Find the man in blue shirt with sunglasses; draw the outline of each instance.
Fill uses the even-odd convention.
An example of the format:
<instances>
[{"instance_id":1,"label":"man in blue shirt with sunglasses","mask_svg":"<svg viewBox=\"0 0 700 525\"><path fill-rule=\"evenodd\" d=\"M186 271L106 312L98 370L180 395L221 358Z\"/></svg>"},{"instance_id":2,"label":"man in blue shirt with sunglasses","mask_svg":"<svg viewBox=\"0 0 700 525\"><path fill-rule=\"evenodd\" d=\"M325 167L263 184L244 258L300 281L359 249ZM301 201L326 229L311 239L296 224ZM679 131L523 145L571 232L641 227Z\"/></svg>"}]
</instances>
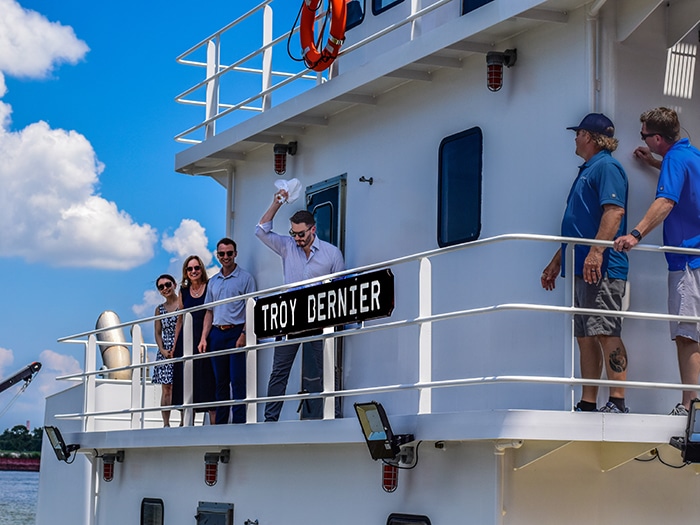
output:
<instances>
[{"instance_id":1,"label":"man in blue shirt with sunglasses","mask_svg":"<svg viewBox=\"0 0 700 525\"><path fill-rule=\"evenodd\" d=\"M288 236L279 235L272 231L274 217L282 205L287 201L288 195L285 190L279 190L274 197L272 203L260 220L255 233L260 240L282 258L284 278L284 283L288 284L338 272L345 270L345 265L342 254L336 246L317 238L315 220L312 214L305 210L298 211L290 219L291 227ZM285 394L288 380L293 363L299 347L299 342L275 347L273 365L268 387L268 396L281 396ZM317 340L310 343L319 375L308 382L307 389L311 392L323 392L323 340ZM267 402L265 409L265 421L278 421L283 402ZM317 410L311 417L320 418L322 414Z\"/></svg>"}]
</instances>

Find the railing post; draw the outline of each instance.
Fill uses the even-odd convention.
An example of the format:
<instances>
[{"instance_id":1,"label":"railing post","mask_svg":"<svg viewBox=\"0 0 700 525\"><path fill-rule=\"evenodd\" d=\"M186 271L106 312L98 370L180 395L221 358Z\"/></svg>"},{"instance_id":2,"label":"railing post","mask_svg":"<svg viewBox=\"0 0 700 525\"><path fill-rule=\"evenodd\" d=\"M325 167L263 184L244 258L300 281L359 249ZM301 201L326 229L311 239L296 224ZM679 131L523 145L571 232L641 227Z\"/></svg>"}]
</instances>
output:
<instances>
[{"instance_id":1,"label":"railing post","mask_svg":"<svg viewBox=\"0 0 700 525\"><path fill-rule=\"evenodd\" d=\"M131 408L143 408L143 398L141 394L141 381L145 378L144 369L140 366L132 370L131 389ZM141 328L138 324L132 327L132 365L141 365L141 350L143 343ZM133 412L131 416L131 429L139 429L144 428L144 412Z\"/></svg>"},{"instance_id":2,"label":"railing post","mask_svg":"<svg viewBox=\"0 0 700 525\"><path fill-rule=\"evenodd\" d=\"M246 398L257 398L257 350L246 351ZM246 301L246 322L245 326L246 332L246 346L251 346L257 344L257 338L255 332L254 312L255 302L254 298L248 298ZM246 423L257 423L257 404L249 402L246 406Z\"/></svg>"},{"instance_id":3,"label":"railing post","mask_svg":"<svg viewBox=\"0 0 700 525\"><path fill-rule=\"evenodd\" d=\"M419 327L419 382L428 382L432 381L432 322L422 322ZM427 317L432 315L432 272L430 259L426 258L420 259L419 274L419 317ZM427 414L432 412L432 390L429 388L423 388L419 390L419 414Z\"/></svg>"},{"instance_id":4,"label":"railing post","mask_svg":"<svg viewBox=\"0 0 700 525\"><path fill-rule=\"evenodd\" d=\"M183 404L191 404L193 401L193 368L194 362L191 360L187 360L182 363L183 371L183 383L182 387L183 399ZM189 312L184 315L183 330L183 357L193 356L193 325L192 316ZM193 408L185 408L182 416L184 420L182 424L188 427L193 420Z\"/></svg>"},{"instance_id":5,"label":"railing post","mask_svg":"<svg viewBox=\"0 0 700 525\"><path fill-rule=\"evenodd\" d=\"M575 308L575 245L569 244L561 247L563 257L568 261L565 270L569 276L571 283L569 288L570 298L569 305ZM576 352L575 323L574 316L569 316L570 344L570 351L569 355L570 363L570 376L573 380L575 376ZM575 390L572 384L570 387L570 398L572 410L576 403ZM565 252L568 252L568 259Z\"/></svg>"},{"instance_id":6,"label":"railing post","mask_svg":"<svg viewBox=\"0 0 700 525\"><path fill-rule=\"evenodd\" d=\"M219 110L219 77L218 75L207 82L206 93L206 120L211 119L217 115ZM210 40L207 45L207 59L206 74L207 78L211 78L219 72L220 66L220 36L217 35L214 39ZM216 121L214 120L205 125L205 140L213 137L216 133Z\"/></svg>"},{"instance_id":7,"label":"railing post","mask_svg":"<svg viewBox=\"0 0 700 525\"><path fill-rule=\"evenodd\" d=\"M272 79L272 47L266 47L273 41L273 11L271 5L265 5L263 13L263 38L262 45L264 49L262 57L262 93L270 88ZM271 94L267 93L262 97L262 111L270 110L271 106Z\"/></svg>"},{"instance_id":8,"label":"railing post","mask_svg":"<svg viewBox=\"0 0 700 525\"><path fill-rule=\"evenodd\" d=\"M323 341L323 392L330 392L335 390L335 369L336 367L335 354L336 338L328 338ZM323 400L323 419L335 419L335 397L325 397ZM328 327L323 330L324 334L333 333L334 327Z\"/></svg>"},{"instance_id":9,"label":"railing post","mask_svg":"<svg viewBox=\"0 0 700 525\"><path fill-rule=\"evenodd\" d=\"M411 22L411 40L418 38L421 34L421 19L417 18ZM411 15L415 15L421 8L422 0L411 0Z\"/></svg>"},{"instance_id":10,"label":"railing post","mask_svg":"<svg viewBox=\"0 0 700 525\"><path fill-rule=\"evenodd\" d=\"M84 413L91 413L95 411L96 380L95 374L84 377ZM97 363L96 359L97 351L97 339L95 333L89 336L85 351L85 373L97 371ZM94 418L86 415L83 419L83 431L89 432L95 429Z\"/></svg>"}]
</instances>

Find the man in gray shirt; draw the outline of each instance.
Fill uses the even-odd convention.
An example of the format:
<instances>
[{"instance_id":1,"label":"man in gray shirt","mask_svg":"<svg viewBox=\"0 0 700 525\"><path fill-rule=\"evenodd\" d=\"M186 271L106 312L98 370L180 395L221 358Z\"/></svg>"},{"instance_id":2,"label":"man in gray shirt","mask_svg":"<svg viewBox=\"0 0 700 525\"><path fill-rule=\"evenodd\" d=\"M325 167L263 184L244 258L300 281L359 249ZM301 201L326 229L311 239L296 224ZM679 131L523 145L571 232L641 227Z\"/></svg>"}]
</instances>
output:
<instances>
[{"instance_id":1,"label":"man in gray shirt","mask_svg":"<svg viewBox=\"0 0 700 525\"><path fill-rule=\"evenodd\" d=\"M315 220L312 214L305 210L298 211L290 218L291 226L288 237L277 234L272 231L272 220L288 196L286 190L279 190L273 199L272 203L260 220L255 233L260 240L282 258L285 284L292 283L337 272L343 271L345 266L342 254L336 246L317 238ZM284 396L291 369L299 347L297 343L280 346L275 348L272 370L268 386L267 396ZM310 342L316 364L321 376L309 386L308 391L319 392L323 390L323 340ZM265 408L265 421L278 421L283 402L268 402Z\"/></svg>"}]
</instances>

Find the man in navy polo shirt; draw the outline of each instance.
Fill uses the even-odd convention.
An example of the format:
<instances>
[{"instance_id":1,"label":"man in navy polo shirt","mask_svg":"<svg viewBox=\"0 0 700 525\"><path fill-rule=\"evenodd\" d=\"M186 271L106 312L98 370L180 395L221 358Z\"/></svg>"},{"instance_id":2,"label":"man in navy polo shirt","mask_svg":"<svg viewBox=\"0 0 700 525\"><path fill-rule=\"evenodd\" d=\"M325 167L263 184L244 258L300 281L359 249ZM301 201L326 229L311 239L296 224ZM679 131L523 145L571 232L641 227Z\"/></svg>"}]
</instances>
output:
<instances>
[{"instance_id":1,"label":"man in navy polo shirt","mask_svg":"<svg viewBox=\"0 0 700 525\"><path fill-rule=\"evenodd\" d=\"M637 158L660 170L655 199L642 219L630 233L615 240L615 250L629 251L646 235L663 221L663 245L690 248L700 248L700 150L691 145L688 139L680 139L680 125L677 113L672 109L661 107L643 113L640 118L642 124L641 138L647 146L637 148L634 153ZM696 317L700 316L700 256L694 255L666 253L669 275L669 289L668 306L670 314ZM676 343L681 382L685 384L697 384L700 373L700 325L690 322L670 322L671 337ZM672 415L687 416L692 400L699 395L695 390L683 391L682 401L671 411ZM658 154L663 160L659 160L651 154Z\"/></svg>"},{"instance_id":2,"label":"man in navy polo shirt","mask_svg":"<svg viewBox=\"0 0 700 525\"><path fill-rule=\"evenodd\" d=\"M578 126L567 128L575 131L576 154L584 160L569 193L561 229L561 236L611 241L626 231L625 209L627 205L628 181L622 165L610 155L617 148L618 142L614 137L614 124L605 115L598 113L587 114ZM627 255L602 246L576 245L574 251L575 307L620 311L625 291L628 268ZM627 353L621 338L622 318L596 315L576 315L574 319L574 332L579 346L581 376L586 379L600 379L604 363L608 379L626 381ZM541 275L541 286L547 290L553 290L559 272L564 276L564 245L556 253ZM618 413L628 412L624 398L624 387L610 387L608 401L599 411ZM598 386L582 386L581 401L575 406L578 411L597 411Z\"/></svg>"}]
</instances>

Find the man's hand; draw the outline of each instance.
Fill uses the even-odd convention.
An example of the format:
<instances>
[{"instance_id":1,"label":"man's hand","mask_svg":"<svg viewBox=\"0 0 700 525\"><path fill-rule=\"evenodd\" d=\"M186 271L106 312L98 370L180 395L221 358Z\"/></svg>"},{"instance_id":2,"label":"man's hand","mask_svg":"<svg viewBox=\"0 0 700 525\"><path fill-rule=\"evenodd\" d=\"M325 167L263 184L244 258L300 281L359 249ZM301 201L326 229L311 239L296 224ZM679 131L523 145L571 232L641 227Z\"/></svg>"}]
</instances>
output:
<instances>
[{"instance_id":1,"label":"man's hand","mask_svg":"<svg viewBox=\"0 0 700 525\"><path fill-rule=\"evenodd\" d=\"M601 271L603 259L602 254L597 251L595 251L594 251L592 246L583 264L583 278L586 283L591 284L597 284L602 277Z\"/></svg>"},{"instance_id":2,"label":"man's hand","mask_svg":"<svg viewBox=\"0 0 700 525\"><path fill-rule=\"evenodd\" d=\"M543 271L541 277L541 284L544 289L550 291L555 289L555 283L556 279L560 272L561 268L561 261L560 252L557 252L552 260Z\"/></svg>"},{"instance_id":3,"label":"man's hand","mask_svg":"<svg viewBox=\"0 0 700 525\"><path fill-rule=\"evenodd\" d=\"M634 157L640 160L646 164L655 168L660 169L661 165L661 161L654 157L648 147L637 147L633 153Z\"/></svg>"},{"instance_id":4,"label":"man's hand","mask_svg":"<svg viewBox=\"0 0 700 525\"><path fill-rule=\"evenodd\" d=\"M614 242L614 249L619 252L625 252L629 251L637 245L639 241L638 242L637 238L630 234L618 237Z\"/></svg>"}]
</instances>

